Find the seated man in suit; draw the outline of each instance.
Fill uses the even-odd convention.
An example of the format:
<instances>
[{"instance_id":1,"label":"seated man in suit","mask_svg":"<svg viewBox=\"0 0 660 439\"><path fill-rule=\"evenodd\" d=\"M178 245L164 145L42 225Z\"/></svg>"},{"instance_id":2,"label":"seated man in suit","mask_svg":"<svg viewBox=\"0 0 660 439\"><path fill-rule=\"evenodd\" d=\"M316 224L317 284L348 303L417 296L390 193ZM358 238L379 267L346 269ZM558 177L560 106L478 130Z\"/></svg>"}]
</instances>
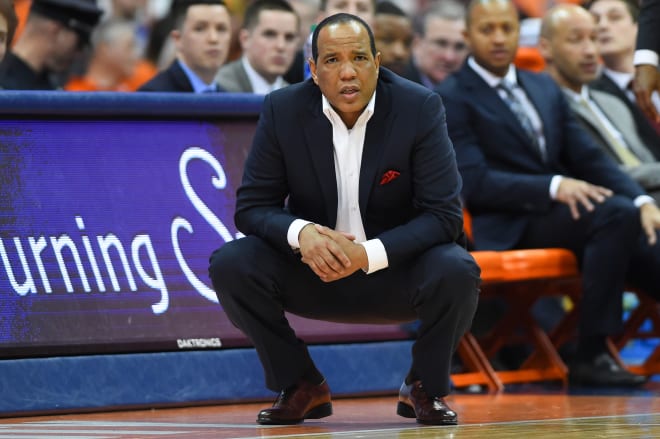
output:
<instances>
[{"instance_id":1,"label":"seated man in suit","mask_svg":"<svg viewBox=\"0 0 660 439\"><path fill-rule=\"evenodd\" d=\"M576 5L561 5L551 9L544 17L541 30L540 49L545 59L548 72L563 90L575 116L601 147L634 179L653 197L660 203L660 138L653 143L645 143L642 139L625 97L621 100L614 95L596 90L591 90L588 84L597 76L599 55L596 38L597 32L595 20L589 12Z\"/></svg>"},{"instance_id":2,"label":"seated man in suit","mask_svg":"<svg viewBox=\"0 0 660 439\"><path fill-rule=\"evenodd\" d=\"M300 20L293 8L284 0L256 0L247 7L242 27L239 33L239 38L243 54L241 58L226 65L217 73L217 80L223 88L230 92L243 92L261 94L266 94L288 85L282 76L287 72L293 62L298 45Z\"/></svg>"},{"instance_id":3,"label":"seated man in suit","mask_svg":"<svg viewBox=\"0 0 660 439\"><path fill-rule=\"evenodd\" d=\"M183 0L180 5L175 22L175 26L170 35L174 42L176 50L176 60L165 70L161 72L141 87L138 91L186 92L203 93L223 91L215 81L215 76L225 61L228 53L231 34L231 25L229 13L223 0Z\"/></svg>"},{"instance_id":4,"label":"seated man in suit","mask_svg":"<svg viewBox=\"0 0 660 439\"><path fill-rule=\"evenodd\" d=\"M281 393L273 407L260 412L256 421L262 424L291 424L332 414L330 388L312 360L303 341L299 340L285 318L284 311L310 318L339 322L388 323L420 320L418 336L412 350L412 363L400 392L397 414L429 424L456 424L457 416L442 399L450 392L449 374L452 354L471 322L476 306L480 279L478 266L462 245L462 216L459 198L461 181L444 121L445 112L438 95L380 68L373 34L365 21L351 14L334 14L320 23L313 34L311 71L313 79L267 94L237 197L235 223L247 237L223 244L211 257L210 275L222 306L232 322L252 340L265 371L267 387Z\"/></svg>"},{"instance_id":5,"label":"seated man in suit","mask_svg":"<svg viewBox=\"0 0 660 439\"><path fill-rule=\"evenodd\" d=\"M517 69L512 65L519 39L519 21L516 9L509 0L472 0L467 8L466 35L472 54L462 69L443 82L438 89L447 107L448 130L456 151L459 168L464 181L462 196L472 216L473 239L477 250L497 250L560 247L572 250L579 260L583 287L580 308L578 347L576 357L570 364L569 379L573 384L634 386L646 382L644 377L635 375L618 366L606 349L606 338L622 330L622 295L627 281L660 298L660 247L657 230L660 226L660 211L652 199L606 155L574 118L561 90L548 76Z\"/></svg>"},{"instance_id":6,"label":"seated man in suit","mask_svg":"<svg viewBox=\"0 0 660 439\"><path fill-rule=\"evenodd\" d=\"M638 21L640 9L638 0L594 0L588 3L588 9L595 18L597 26L599 51L603 62L602 73L589 85L594 89L604 91L618 96L628 107L631 111L641 137L647 145L652 144L660 146L660 124L654 124L646 117L637 104L635 95L633 91L634 63L633 64L636 40L638 33ZM653 97L656 105L660 105L660 96L656 93Z\"/></svg>"}]
</instances>

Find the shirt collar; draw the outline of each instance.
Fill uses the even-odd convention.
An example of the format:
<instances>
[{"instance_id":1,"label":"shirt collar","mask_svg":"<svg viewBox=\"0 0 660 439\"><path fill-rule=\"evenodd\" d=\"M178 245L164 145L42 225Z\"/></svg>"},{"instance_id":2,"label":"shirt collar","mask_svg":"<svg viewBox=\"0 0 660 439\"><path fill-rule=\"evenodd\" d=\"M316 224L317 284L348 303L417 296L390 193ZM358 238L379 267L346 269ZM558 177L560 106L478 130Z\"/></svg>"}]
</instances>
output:
<instances>
[{"instance_id":1,"label":"shirt collar","mask_svg":"<svg viewBox=\"0 0 660 439\"><path fill-rule=\"evenodd\" d=\"M267 94L284 86L283 79L280 75L272 84L266 81L251 65L246 56L244 56L240 59L252 86L254 94Z\"/></svg>"},{"instance_id":2,"label":"shirt collar","mask_svg":"<svg viewBox=\"0 0 660 439\"><path fill-rule=\"evenodd\" d=\"M193 89L194 93L203 93L209 91L218 91L217 85L213 81L210 85L206 83L179 58L177 61L189 80Z\"/></svg>"},{"instance_id":3,"label":"shirt collar","mask_svg":"<svg viewBox=\"0 0 660 439\"><path fill-rule=\"evenodd\" d=\"M571 99L576 102L578 102L582 99L588 102L590 101L589 89L587 85L583 85L579 93L571 89L566 87L561 87L567 97Z\"/></svg>"},{"instance_id":4,"label":"shirt collar","mask_svg":"<svg viewBox=\"0 0 660 439\"><path fill-rule=\"evenodd\" d=\"M504 78L495 75L481 66L476 62L472 56L470 56L467 61L469 66L491 87L495 87L501 83L504 80L513 85L517 85L517 77L516 70L513 64L510 64L507 72Z\"/></svg>"},{"instance_id":5,"label":"shirt collar","mask_svg":"<svg viewBox=\"0 0 660 439\"><path fill-rule=\"evenodd\" d=\"M359 117L356 125L361 123L365 123L370 119L374 112L375 107L376 91L374 91L373 95L365 108ZM333 124L333 120L341 120L340 116L337 113L331 105L327 98L322 93L322 111Z\"/></svg>"},{"instance_id":6,"label":"shirt collar","mask_svg":"<svg viewBox=\"0 0 660 439\"><path fill-rule=\"evenodd\" d=\"M630 83L633 79L633 73L620 72L609 69L607 67L603 67L603 74L606 74L619 88L623 90L627 90Z\"/></svg>"}]
</instances>

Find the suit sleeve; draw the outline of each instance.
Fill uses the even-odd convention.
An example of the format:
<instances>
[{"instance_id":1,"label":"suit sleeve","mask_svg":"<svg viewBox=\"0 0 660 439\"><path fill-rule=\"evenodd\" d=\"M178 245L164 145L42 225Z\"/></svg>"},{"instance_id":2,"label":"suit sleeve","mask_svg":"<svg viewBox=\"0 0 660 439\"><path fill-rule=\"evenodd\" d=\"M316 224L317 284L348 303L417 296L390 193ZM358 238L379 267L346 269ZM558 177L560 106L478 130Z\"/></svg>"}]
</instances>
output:
<instances>
[{"instance_id":1,"label":"suit sleeve","mask_svg":"<svg viewBox=\"0 0 660 439\"><path fill-rule=\"evenodd\" d=\"M460 172L464 180L463 196L470 209L480 209L516 212L523 211L546 211L550 204L549 187L553 174L522 173L517 163L524 158L510 156L508 163L500 163L496 166L490 164L481 145L482 141L475 128L480 123L478 111L465 99L458 95L459 91L441 87L440 91L448 109L447 123L450 137L454 143ZM500 142L499 148L506 148L507 137L497 130L487 133L496 142Z\"/></svg>"},{"instance_id":2,"label":"suit sleeve","mask_svg":"<svg viewBox=\"0 0 660 439\"><path fill-rule=\"evenodd\" d=\"M653 51L657 54L660 54L660 0L642 0L641 9L639 19L639 29L637 37L637 50L649 50Z\"/></svg>"},{"instance_id":3,"label":"suit sleeve","mask_svg":"<svg viewBox=\"0 0 660 439\"><path fill-rule=\"evenodd\" d=\"M252 145L244 166L243 180L237 192L237 198L236 209L234 218L237 228L246 235L256 235L266 240L272 245L285 251L292 251L287 240L287 232L290 225L296 217L290 214L285 208L285 201L289 191L281 148L274 131L274 110L271 99L268 94L265 99L257 126Z\"/></svg>"},{"instance_id":4,"label":"suit sleeve","mask_svg":"<svg viewBox=\"0 0 660 439\"><path fill-rule=\"evenodd\" d=\"M407 222L384 232L377 236L383 243L386 249L390 266L400 263L416 256L435 245L457 241L462 231L462 213L459 199L462 183L457 167L455 153L447 132L445 109L439 96L431 92L419 108L415 118L416 124L416 134L410 157L413 180L413 204L416 214Z\"/></svg>"}]
</instances>

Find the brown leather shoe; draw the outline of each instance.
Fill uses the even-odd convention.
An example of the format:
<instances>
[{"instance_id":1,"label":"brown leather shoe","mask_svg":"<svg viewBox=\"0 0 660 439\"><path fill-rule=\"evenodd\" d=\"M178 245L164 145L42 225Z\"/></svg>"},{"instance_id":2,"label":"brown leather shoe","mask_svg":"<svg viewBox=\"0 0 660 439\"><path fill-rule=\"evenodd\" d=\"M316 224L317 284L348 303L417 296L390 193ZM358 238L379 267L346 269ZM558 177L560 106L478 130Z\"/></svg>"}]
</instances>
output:
<instances>
[{"instance_id":1,"label":"brown leather shoe","mask_svg":"<svg viewBox=\"0 0 660 439\"><path fill-rule=\"evenodd\" d=\"M422 385L421 381L416 381L409 385L403 384L400 389L398 406L397 407L397 414L403 417L412 418L416 418L418 423L434 425L457 425L457 415L444 401L441 397L432 397L427 394Z\"/></svg>"},{"instance_id":2,"label":"brown leather shoe","mask_svg":"<svg viewBox=\"0 0 660 439\"><path fill-rule=\"evenodd\" d=\"M287 425L300 423L307 419L318 419L332 415L332 406L329 386L325 380L318 386L302 380L295 385L282 391L271 408L260 411L257 418L257 423L265 425Z\"/></svg>"}]
</instances>

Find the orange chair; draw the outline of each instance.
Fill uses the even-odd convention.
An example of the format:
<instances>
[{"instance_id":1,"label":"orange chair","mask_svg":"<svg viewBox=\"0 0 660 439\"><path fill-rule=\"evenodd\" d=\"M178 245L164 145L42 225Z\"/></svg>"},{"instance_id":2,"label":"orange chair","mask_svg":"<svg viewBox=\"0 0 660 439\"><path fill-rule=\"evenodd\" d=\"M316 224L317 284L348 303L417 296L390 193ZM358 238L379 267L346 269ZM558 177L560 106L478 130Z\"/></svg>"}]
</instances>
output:
<instances>
[{"instance_id":1,"label":"orange chair","mask_svg":"<svg viewBox=\"0 0 660 439\"><path fill-rule=\"evenodd\" d=\"M567 381L567 367L560 357L552 340L537 324L531 313L531 308L539 297L555 295L567 295L577 301L580 291L580 279L575 256L567 249L532 249L504 251L475 251L471 253L482 270L482 297L501 297L507 302L508 310L484 338L477 340L471 332L465 335L458 352L465 365L465 357L471 360L467 374L455 374L451 376L456 386L472 378L469 374L477 372L482 376L490 376L489 391L501 391L504 384L551 380ZM518 370L495 371L489 361L503 346L518 342L529 342L535 349ZM569 324L561 325L563 333L573 333L575 317L569 313ZM465 210L464 222L467 235L471 237L471 216Z\"/></svg>"}]
</instances>

